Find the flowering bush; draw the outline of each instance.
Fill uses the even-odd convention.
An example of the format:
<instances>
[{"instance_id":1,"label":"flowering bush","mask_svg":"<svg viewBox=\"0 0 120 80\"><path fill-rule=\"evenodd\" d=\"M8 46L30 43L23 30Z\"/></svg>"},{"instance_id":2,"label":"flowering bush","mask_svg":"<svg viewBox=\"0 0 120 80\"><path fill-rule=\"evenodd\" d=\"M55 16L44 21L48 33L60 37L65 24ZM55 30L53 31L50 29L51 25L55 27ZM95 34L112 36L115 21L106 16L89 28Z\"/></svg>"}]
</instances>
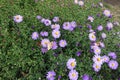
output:
<instances>
[{"instance_id":1,"label":"flowering bush","mask_svg":"<svg viewBox=\"0 0 120 80\"><path fill-rule=\"evenodd\" d=\"M119 51L120 49L118 45L117 46L119 40L113 35L117 27L113 22L112 16L113 16L110 10L105 9L102 3L98 0L83 1L73 0L67 0L63 1L57 0L41 0L43 1L37 0L27 0L23 1L19 0L17 1L13 0L11 1L1 0L2 5L0 11L1 12L0 17L1 17L0 22L1 23L0 30L1 30L0 35L0 48L1 46L0 53L0 79L6 80L13 79L44 80L69 80L67 79L74 80L110 80L114 80L118 79L120 75L119 62Z\"/></svg>"}]
</instances>

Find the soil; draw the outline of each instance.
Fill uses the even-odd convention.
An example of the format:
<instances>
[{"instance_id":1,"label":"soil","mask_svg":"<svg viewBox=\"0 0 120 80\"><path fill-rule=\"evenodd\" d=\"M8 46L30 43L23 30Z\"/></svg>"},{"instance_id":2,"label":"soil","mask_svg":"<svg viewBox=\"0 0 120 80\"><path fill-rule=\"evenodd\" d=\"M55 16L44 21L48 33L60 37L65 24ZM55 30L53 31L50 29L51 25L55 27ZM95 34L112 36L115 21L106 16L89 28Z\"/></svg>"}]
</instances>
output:
<instances>
[{"instance_id":1,"label":"soil","mask_svg":"<svg viewBox=\"0 0 120 80\"><path fill-rule=\"evenodd\" d=\"M118 5L116 6L120 6L120 0L104 0L105 2L111 4L115 6Z\"/></svg>"}]
</instances>

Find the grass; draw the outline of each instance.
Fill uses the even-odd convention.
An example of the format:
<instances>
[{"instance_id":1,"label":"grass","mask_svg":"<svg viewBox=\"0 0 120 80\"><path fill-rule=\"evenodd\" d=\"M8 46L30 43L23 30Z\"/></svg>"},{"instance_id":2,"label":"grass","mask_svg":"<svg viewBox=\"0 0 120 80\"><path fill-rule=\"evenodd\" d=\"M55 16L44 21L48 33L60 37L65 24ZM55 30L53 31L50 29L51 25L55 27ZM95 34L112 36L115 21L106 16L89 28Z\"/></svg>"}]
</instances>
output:
<instances>
[{"instance_id":1,"label":"grass","mask_svg":"<svg viewBox=\"0 0 120 80\"><path fill-rule=\"evenodd\" d=\"M91 24L93 27L93 29L97 29L96 28L99 24L106 25L106 17L98 18L97 18L96 14L98 13L102 13L102 11L100 7L96 8L91 7L91 3L97 4L99 0L95 0L85 1L85 6L83 7L78 7L80 6L74 4L72 0L71 1L67 0L49 0L39 1L35 3L34 0L0 0L0 79L3 80L16 80L14 79L23 80L35 80L39 78L41 78L41 80L46 80L46 73L51 70L55 70L56 74L57 74L56 79L60 75L62 76L62 80L68 80L68 71L66 67L66 63L68 59L72 57L77 59L77 64L76 69L79 73L79 80L81 80L81 76L84 74L88 74L93 77L93 80L117 80L117 79L120 75L120 69L118 69L114 71L108 68L107 64L104 65L99 73L95 73L92 68L92 59L93 55L89 51L90 42L88 38L88 34L89 34L87 26L87 24ZM81 28L76 28L74 32L72 33L68 31L63 31L61 28L61 34L63 34L61 38L66 39L68 42L68 46L64 49L60 48L54 51L51 50L47 52L47 53L43 55L40 50L41 47L38 44L42 38L39 39L35 41L31 39L31 36L32 32L37 31L37 32L44 31L49 31L51 34L51 30L47 27L40 23L36 18L37 15L40 15L46 18L52 19L55 15L60 17L60 24L62 25L63 22L68 21L76 21L77 23L78 24L83 26L82 30ZM112 35L112 32L117 32L115 31L119 29L116 27L115 29L109 32L105 31L107 30L103 30L107 35L107 39L104 41L106 46L106 48L102 50L102 53L106 54L111 51L115 51L116 52L118 56L120 56L118 51L120 50L116 45L118 43L119 39ZM24 18L23 22L19 24L16 24L13 20L13 16L17 15L15 14L19 14L23 16ZM96 18L95 19L94 23L89 23L87 20L87 16L90 16L88 15L92 15ZM82 55L79 57L75 56L77 51L82 51ZM80 42L81 46L77 47L75 46L76 42ZM58 57L53 56L53 53L57 53ZM50 36L49 35L50 41L54 39ZM118 57L116 61L120 61L120 57ZM99 31L97 36L102 33ZM33 30L32 26L36 26ZM108 20L112 21L114 20L110 19ZM34 50L31 49L34 48Z\"/></svg>"}]
</instances>

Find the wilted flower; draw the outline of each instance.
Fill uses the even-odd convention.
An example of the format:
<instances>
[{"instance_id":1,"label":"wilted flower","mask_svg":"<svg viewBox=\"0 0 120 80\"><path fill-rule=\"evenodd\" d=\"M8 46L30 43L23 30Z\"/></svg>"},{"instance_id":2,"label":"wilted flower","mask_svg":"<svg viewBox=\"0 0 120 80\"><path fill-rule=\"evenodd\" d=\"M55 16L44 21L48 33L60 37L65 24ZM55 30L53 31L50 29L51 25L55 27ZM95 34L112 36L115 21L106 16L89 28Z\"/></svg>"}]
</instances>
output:
<instances>
[{"instance_id":1,"label":"wilted flower","mask_svg":"<svg viewBox=\"0 0 120 80\"><path fill-rule=\"evenodd\" d=\"M13 17L14 21L17 23L19 23L23 21L23 16L19 15L17 15Z\"/></svg>"},{"instance_id":2,"label":"wilted flower","mask_svg":"<svg viewBox=\"0 0 120 80\"><path fill-rule=\"evenodd\" d=\"M70 80L77 80L78 78L78 72L75 70L71 70L68 75Z\"/></svg>"},{"instance_id":3,"label":"wilted flower","mask_svg":"<svg viewBox=\"0 0 120 80\"><path fill-rule=\"evenodd\" d=\"M32 37L33 40L35 40L39 38L39 34L37 32L33 32L31 37Z\"/></svg>"},{"instance_id":4,"label":"wilted flower","mask_svg":"<svg viewBox=\"0 0 120 80\"><path fill-rule=\"evenodd\" d=\"M111 69L116 70L118 67L118 62L114 60L110 60L108 64L108 65Z\"/></svg>"},{"instance_id":5,"label":"wilted flower","mask_svg":"<svg viewBox=\"0 0 120 80\"><path fill-rule=\"evenodd\" d=\"M76 67L76 60L74 58L70 58L67 62L67 64L66 64L68 69L72 70L73 69Z\"/></svg>"}]
</instances>

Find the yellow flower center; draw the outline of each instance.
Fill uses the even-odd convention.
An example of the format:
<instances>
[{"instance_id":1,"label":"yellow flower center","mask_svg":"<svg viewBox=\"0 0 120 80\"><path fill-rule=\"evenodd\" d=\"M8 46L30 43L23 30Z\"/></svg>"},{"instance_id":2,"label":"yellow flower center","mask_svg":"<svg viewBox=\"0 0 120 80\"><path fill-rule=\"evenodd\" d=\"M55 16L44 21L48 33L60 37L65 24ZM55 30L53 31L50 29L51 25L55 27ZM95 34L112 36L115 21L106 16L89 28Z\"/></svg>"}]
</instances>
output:
<instances>
[{"instance_id":1,"label":"yellow flower center","mask_svg":"<svg viewBox=\"0 0 120 80\"><path fill-rule=\"evenodd\" d=\"M60 32L55 32L56 35L60 34L58 33Z\"/></svg>"},{"instance_id":2,"label":"yellow flower center","mask_svg":"<svg viewBox=\"0 0 120 80\"><path fill-rule=\"evenodd\" d=\"M72 77L75 77L77 75L74 73L73 72Z\"/></svg>"},{"instance_id":3,"label":"yellow flower center","mask_svg":"<svg viewBox=\"0 0 120 80\"><path fill-rule=\"evenodd\" d=\"M75 65L74 61L73 63L72 61L71 66L74 67Z\"/></svg>"},{"instance_id":4,"label":"yellow flower center","mask_svg":"<svg viewBox=\"0 0 120 80\"><path fill-rule=\"evenodd\" d=\"M98 48L96 51L97 52L99 52Z\"/></svg>"},{"instance_id":5,"label":"yellow flower center","mask_svg":"<svg viewBox=\"0 0 120 80\"><path fill-rule=\"evenodd\" d=\"M95 38L94 34L93 36L92 34L92 38Z\"/></svg>"},{"instance_id":6,"label":"yellow flower center","mask_svg":"<svg viewBox=\"0 0 120 80\"><path fill-rule=\"evenodd\" d=\"M43 42L47 45L49 43L47 42Z\"/></svg>"},{"instance_id":7,"label":"yellow flower center","mask_svg":"<svg viewBox=\"0 0 120 80\"><path fill-rule=\"evenodd\" d=\"M17 21L19 18L19 16L16 16Z\"/></svg>"},{"instance_id":8,"label":"yellow flower center","mask_svg":"<svg viewBox=\"0 0 120 80\"><path fill-rule=\"evenodd\" d=\"M100 61L102 59L98 58L97 57L97 61Z\"/></svg>"},{"instance_id":9,"label":"yellow flower center","mask_svg":"<svg viewBox=\"0 0 120 80\"><path fill-rule=\"evenodd\" d=\"M113 66L116 64L112 63L112 67Z\"/></svg>"},{"instance_id":10,"label":"yellow flower center","mask_svg":"<svg viewBox=\"0 0 120 80\"><path fill-rule=\"evenodd\" d=\"M96 66L97 70L99 67L97 64Z\"/></svg>"}]
</instances>

